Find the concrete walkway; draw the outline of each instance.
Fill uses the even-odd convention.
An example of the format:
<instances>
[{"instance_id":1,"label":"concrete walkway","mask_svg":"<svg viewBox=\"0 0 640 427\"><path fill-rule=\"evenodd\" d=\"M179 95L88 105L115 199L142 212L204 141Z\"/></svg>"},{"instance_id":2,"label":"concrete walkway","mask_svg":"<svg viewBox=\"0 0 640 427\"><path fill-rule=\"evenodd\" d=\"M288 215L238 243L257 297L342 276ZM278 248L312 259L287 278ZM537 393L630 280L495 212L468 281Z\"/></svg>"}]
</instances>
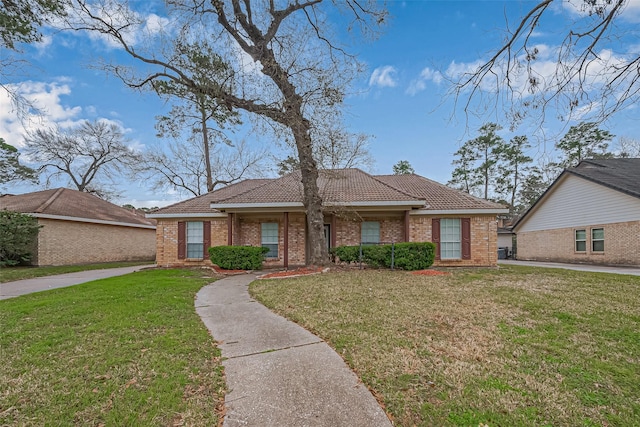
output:
<instances>
[{"instance_id":1,"label":"concrete walkway","mask_svg":"<svg viewBox=\"0 0 640 427\"><path fill-rule=\"evenodd\" d=\"M290 427L301 426L315 427L334 426L391 427L391 423L372 395L345 363L325 342L301 327L275 314L249 296L248 284L255 279L255 275L246 274L225 278L205 287L197 294L195 303L197 312L221 348L228 392L225 398L226 412L224 427L253 426L286 426Z\"/></svg>"},{"instance_id":2,"label":"concrete walkway","mask_svg":"<svg viewBox=\"0 0 640 427\"><path fill-rule=\"evenodd\" d=\"M3 283L0 283L0 300L11 298L26 294L75 285L99 279L118 276L130 273L146 268L152 267L155 265L138 265L140 266L125 267L85 271L48 276Z\"/></svg>"},{"instance_id":3,"label":"concrete walkway","mask_svg":"<svg viewBox=\"0 0 640 427\"><path fill-rule=\"evenodd\" d=\"M580 271L597 272L632 275L640 276L640 268L632 267L610 266L579 264L559 263L532 261L508 260L499 260L498 265L515 265L539 267L550 268L556 268L574 270Z\"/></svg>"}]
</instances>

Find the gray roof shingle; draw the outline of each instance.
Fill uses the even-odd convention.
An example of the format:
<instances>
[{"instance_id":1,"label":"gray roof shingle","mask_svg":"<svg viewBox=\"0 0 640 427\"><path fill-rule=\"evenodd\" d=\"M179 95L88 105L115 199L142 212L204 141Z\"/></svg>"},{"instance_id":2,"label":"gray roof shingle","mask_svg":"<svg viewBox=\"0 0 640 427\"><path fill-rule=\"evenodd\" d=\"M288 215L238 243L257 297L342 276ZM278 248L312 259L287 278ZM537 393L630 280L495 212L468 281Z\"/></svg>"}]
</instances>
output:
<instances>
[{"instance_id":1,"label":"gray roof shingle","mask_svg":"<svg viewBox=\"0 0 640 427\"><path fill-rule=\"evenodd\" d=\"M640 158L620 158L618 159L584 160L576 167L567 169L567 172L591 181L636 197L640 197Z\"/></svg>"},{"instance_id":2,"label":"gray roof shingle","mask_svg":"<svg viewBox=\"0 0 640 427\"><path fill-rule=\"evenodd\" d=\"M592 159L582 160L576 167L565 169L545 191L520 217L512 228L517 229L525 220L542 202L546 195L552 191L565 175L571 174L626 194L640 198L640 158L620 158L616 159Z\"/></svg>"}]
</instances>

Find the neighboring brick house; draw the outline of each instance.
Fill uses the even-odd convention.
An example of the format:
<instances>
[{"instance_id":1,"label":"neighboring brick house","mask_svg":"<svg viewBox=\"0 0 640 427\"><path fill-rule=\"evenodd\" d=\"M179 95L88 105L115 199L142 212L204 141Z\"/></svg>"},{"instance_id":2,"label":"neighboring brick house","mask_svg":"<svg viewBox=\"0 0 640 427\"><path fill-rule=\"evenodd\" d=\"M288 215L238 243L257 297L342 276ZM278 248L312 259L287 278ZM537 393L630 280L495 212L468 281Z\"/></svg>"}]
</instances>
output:
<instances>
[{"instance_id":1,"label":"neighboring brick house","mask_svg":"<svg viewBox=\"0 0 640 427\"><path fill-rule=\"evenodd\" d=\"M434 241L437 245L436 266L495 266L497 262L497 214L508 212L502 206L447 187L417 175L392 175L372 176L358 169L320 170L318 184L324 207L325 233L328 246L357 245L363 242L377 243ZM270 249L265 261L266 265L284 267L305 264L307 259L307 240L305 210L302 201L303 191L299 171L278 178L246 180L200 196L155 211L146 216L157 220L157 264L165 266L184 265L208 265L207 247L222 245L240 245L263 246Z\"/></svg>"},{"instance_id":2,"label":"neighboring brick house","mask_svg":"<svg viewBox=\"0 0 640 427\"><path fill-rule=\"evenodd\" d=\"M18 195L4 195L0 197L0 210L7 210L29 214L38 219L38 224L42 226L38 234L37 243L32 261L32 265L64 265L124 261L152 261L155 257L155 221L146 218L142 215L100 199L92 194L64 188L59 188Z\"/></svg>"},{"instance_id":3,"label":"neighboring brick house","mask_svg":"<svg viewBox=\"0 0 640 427\"><path fill-rule=\"evenodd\" d=\"M553 261L559 262L640 266L640 158L626 159L584 160L575 168L566 169L549 188L519 220L514 227L517 237L517 258L523 260Z\"/></svg>"}]
</instances>

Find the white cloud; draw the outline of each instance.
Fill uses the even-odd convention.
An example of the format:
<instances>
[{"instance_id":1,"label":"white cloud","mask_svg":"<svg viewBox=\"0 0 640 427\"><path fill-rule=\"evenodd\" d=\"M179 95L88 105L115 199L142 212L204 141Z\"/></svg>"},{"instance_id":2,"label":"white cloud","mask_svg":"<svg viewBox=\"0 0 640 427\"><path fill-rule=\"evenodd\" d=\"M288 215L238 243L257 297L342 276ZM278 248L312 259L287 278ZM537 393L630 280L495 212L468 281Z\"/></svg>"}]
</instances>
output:
<instances>
[{"instance_id":1,"label":"white cloud","mask_svg":"<svg viewBox=\"0 0 640 427\"><path fill-rule=\"evenodd\" d=\"M147 38L151 38L163 33L171 33L174 29L172 22L167 18L158 15L154 13L142 13L129 8L126 4L121 4L115 1L108 1L98 6L88 6L92 14L114 27L119 29L124 41L131 46L136 46ZM101 43L109 49L121 49L121 43L108 34L98 31L84 31L90 39ZM97 23L73 8L67 9L68 19L73 27L95 27ZM66 25L59 21L56 25L64 28Z\"/></svg>"},{"instance_id":2,"label":"white cloud","mask_svg":"<svg viewBox=\"0 0 640 427\"><path fill-rule=\"evenodd\" d=\"M488 100L493 98L483 98L482 93L493 96L498 93L504 95L503 100L508 103L513 103L516 98L526 102L544 103L561 86L563 101L556 105L562 110L557 113L567 117L585 119L590 115L604 113L614 105L633 84L631 80L632 76L626 76L613 79L634 57L633 55L619 54L607 49L602 49L595 53L595 58L587 62L578 73L576 68L569 68L570 63L557 63L560 46L536 45L537 50L536 59L528 63L524 55L514 59L508 71L505 62L496 64L475 89L479 90L478 99ZM481 59L472 62L464 63L451 62L444 73L445 78L452 81L461 81L466 76L472 76L484 63ZM580 105L570 107L567 99L581 99ZM538 83L532 88L530 77L534 77ZM423 88L422 84L416 84L414 90ZM507 96L513 90L514 99ZM473 86L468 86L467 90L472 90Z\"/></svg>"},{"instance_id":3,"label":"white cloud","mask_svg":"<svg viewBox=\"0 0 640 427\"><path fill-rule=\"evenodd\" d=\"M640 0L628 0L621 13L619 14L621 19L631 23L640 23ZM567 10L574 15L583 17L589 15L589 12L593 10L591 7L587 6L584 0L570 0L568 1L563 1L562 4L565 10ZM601 1L598 2L598 6L603 6L607 12L609 10L617 3L615 1L608 5Z\"/></svg>"},{"instance_id":4,"label":"white cloud","mask_svg":"<svg viewBox=\"0 0 640 427\"><path fill-rule=\"evenodd\" d=\"M396 73L396 69L392 66L387 65L387 66L378 67L373 71L369 81L369 86L388 87L394 87L398 84L394 77Z\"/></svg>"},{"instance_id":5,"label":"white cloud","mask_svg":"<svg viewBox=\"0 0 640 427\"><path fill-rule=\"evenodd\" d=\"M33 43L33 45L36 49L38 53L40 56L46 53L48 48L52 45L53 39L53 37L49 35L43 35L41 40L39 42Z\"/></svg>"},{"instance_id":6,"label":"white cloud","mask_svg":"<svg viewBox=\"0 0 640 427\"><path fill-rule=\"evenodd\" d=\"M412 81L409 86L406 92L410 95L414 95L421 91L425 90L427 82L431 81L438 85L443 81L444 77L439 71L426 67L421 72L418 78Z\"/></svg>"},{"instance_id":7,"label":"white cloud","mask_svg":"<svg viewBox=\"0 0 640 427\"><path fill-rule=\"evenodd\" d=\"M68 127L75 126L81 121L79 117L82 111L81 106L70 106L64 105L63 98L71 93L70 87L61 80L49 83L43 82L26 81L18 84L9 85L9 89L23 97L43 114L38 114L34 111L28 111L21 121L15 107L6 91L0 91L0 134L9 144L19 147L23 146L23 139L27 132L37 128L55 126Z\"/></svg>"}]
</instances>

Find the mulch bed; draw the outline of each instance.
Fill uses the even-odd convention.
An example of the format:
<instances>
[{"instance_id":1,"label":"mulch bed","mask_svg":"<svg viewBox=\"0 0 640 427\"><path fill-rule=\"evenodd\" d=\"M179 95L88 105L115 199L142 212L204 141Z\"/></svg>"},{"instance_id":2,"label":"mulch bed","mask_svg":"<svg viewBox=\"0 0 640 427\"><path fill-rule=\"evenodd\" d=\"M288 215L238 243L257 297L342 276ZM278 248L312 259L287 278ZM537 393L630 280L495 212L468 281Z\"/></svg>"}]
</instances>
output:
<instances>
[{"instance_id":1,"label":"mulch bed","mask_svg":"<svg viewBox=\"0 0 640 427\"><path fill-rule=\"evenodd\" d=\"M223 269L216 265L211 266L215 272L219 274L231 275L238 274L243 274L248 272L248 270L229 270Z\"/></svg>"}]
</instances>

